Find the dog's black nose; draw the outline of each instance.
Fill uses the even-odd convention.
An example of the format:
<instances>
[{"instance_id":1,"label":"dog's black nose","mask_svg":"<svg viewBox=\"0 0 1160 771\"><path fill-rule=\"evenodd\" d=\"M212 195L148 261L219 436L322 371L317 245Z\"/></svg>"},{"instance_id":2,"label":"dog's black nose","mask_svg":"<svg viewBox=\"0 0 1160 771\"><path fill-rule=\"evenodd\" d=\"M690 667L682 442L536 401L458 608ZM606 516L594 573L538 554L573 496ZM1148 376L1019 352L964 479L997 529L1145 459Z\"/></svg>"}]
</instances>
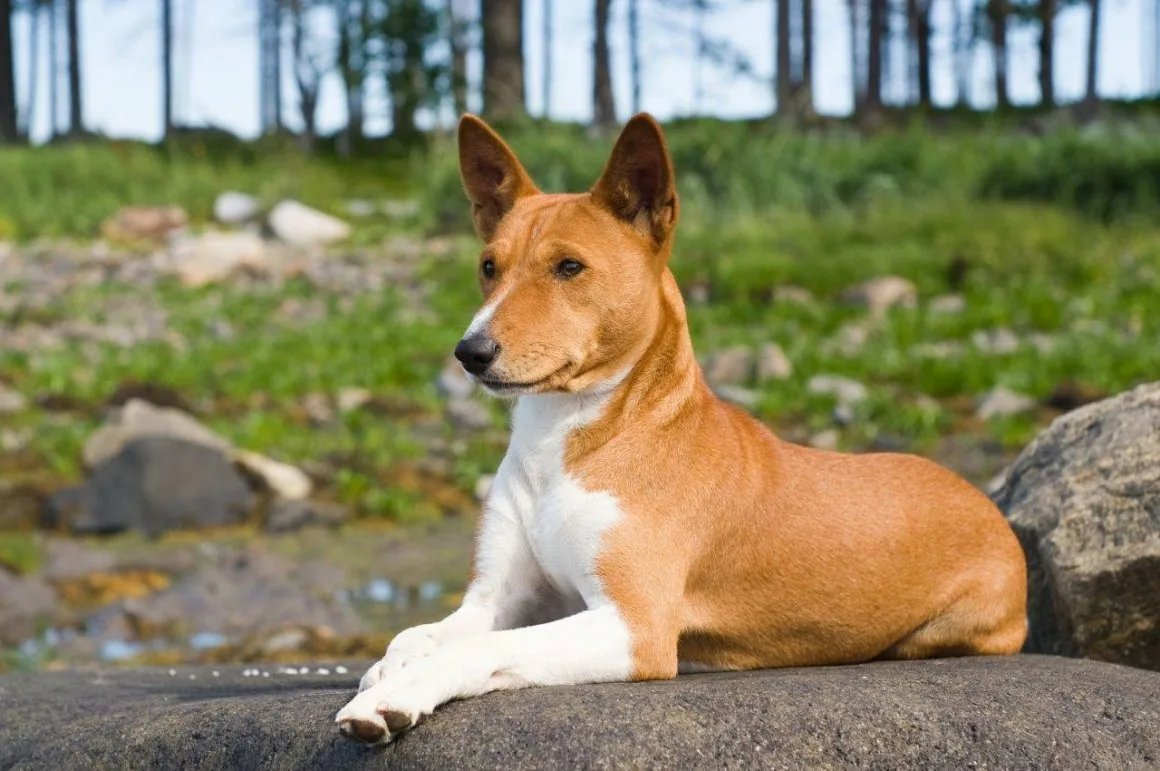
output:
<instances>
[{"instance_id":1,"label":"dog's black nose","mask_svg":"<svg viewBox=\"0 0 1160 771\"><path fill-rule=\"evenodd\" d=\"M474 375L479 375L486 371L499 355L500 347L496 342L485 335L477 334L460 341L455 348L454 355L468 372Z\"/></svg>"}]
</instances>

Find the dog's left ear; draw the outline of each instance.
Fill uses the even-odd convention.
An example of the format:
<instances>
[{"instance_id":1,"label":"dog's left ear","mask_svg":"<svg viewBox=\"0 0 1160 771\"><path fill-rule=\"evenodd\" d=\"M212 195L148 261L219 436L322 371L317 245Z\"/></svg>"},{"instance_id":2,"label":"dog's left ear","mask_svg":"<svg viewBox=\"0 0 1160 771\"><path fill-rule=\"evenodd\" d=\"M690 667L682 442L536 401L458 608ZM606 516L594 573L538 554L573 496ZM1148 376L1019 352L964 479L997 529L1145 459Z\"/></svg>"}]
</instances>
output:
<instances>
[{"instance_id":1,"label":"dog's left ear","mask_svg":"<svg viewBox=\"0 0 1160 771\"><path fill-rule=\"evenodd\" d=\"M618 138L604 172L590 192L594 200L651 238L658 248L668 240L677 220L679 207L673 166L662 130L656 120L646 113L640 113L628 121Z\"/></svg>"}]
</instances>

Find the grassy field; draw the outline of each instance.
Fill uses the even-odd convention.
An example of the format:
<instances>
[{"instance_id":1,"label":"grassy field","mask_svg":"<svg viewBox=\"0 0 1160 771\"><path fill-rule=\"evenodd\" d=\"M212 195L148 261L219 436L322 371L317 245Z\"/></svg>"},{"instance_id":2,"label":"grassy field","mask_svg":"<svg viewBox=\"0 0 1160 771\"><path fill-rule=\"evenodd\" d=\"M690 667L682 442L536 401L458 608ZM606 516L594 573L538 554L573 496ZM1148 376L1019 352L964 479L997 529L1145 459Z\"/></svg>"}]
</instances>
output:
<instances>
[{"instance_id":1,"label":"grassy field","mask_svg":"<svg viewBox=\"0 0 1160 771\"><path fill-rule=\"evenodd\" d=\"M800 135L762 126L701 121L676 125L669 130L684 204L673 268L683 286L702 298L689 308L695 341L702 354L740 344L780 343L795 366L791 379L752 386L757 415L794 439L836 427L842 448L898 447L935 454L946 437L964 437L1013 452L1059 411L1049 406L986 422L974 416L978 397L1000 384L1047 404L1061 391L1109 395L1160 375L1160 123L1144 114L1130 123L1032 136L995 126L934 133L916 125L866 138L846 129ZM407 280L379 291L344 296L319 290L302 279L279 285L249 283L188 290L171 281L150 289L144 299L165 311L176 340L18 352L0 346L0 381L30 396L30 405L7 420L8 429L27 432L27 446L5 458L8 473L47 487L81 476L79 448L117 387L132 382L165 386L193 406L205 421L239 444L303 465L322 481L324 493L373 516L420 520L468 506L475 479L497 463L504 445L504 407L492 404L493 429L467 433L450 428L433 381L478 302L473 274L478 247L470 235L451 143L441 139L409 156L346 163L252 150L211 158L194 146L165 152L137 145L91 145L0 152L0 236L19 241L93 238L102 219L124 204L179 204L204 225L216 192L240 188L271 202L288 195L341 215L348 198L415 198L422 203L415 218L359 221L351 244L335 253L405 264ZM582 189L592 183L611 143L568 127L533 127L513 135L512 143L544 190ZM141 288L116 282L62 292L34 312L42 323L99 316L105 308L144 300ZM884 274L903 276L918 285L918 303L870 320L865 310L837 301L845 287ZM835 424L831 397L810 394L805 384L818 373L850 377L870 390L849 423ZM351 412L321 426L303 410L304 401L348 387L370 388L378 397L375 408ZM324 310L309 324L287 323L282 312L288 302L314 303ZM1003 353L978 344L995 330L1011 331L1019 343ZM962 296L962 311L938 312L930 301L946 294ZM799 302L772 299L787 285L804 288L812 299ZM28 321L28 308L0 320L11 326ZM220 320L229 323L231 335L213 333Z\"/></svg>"}]
</instances>

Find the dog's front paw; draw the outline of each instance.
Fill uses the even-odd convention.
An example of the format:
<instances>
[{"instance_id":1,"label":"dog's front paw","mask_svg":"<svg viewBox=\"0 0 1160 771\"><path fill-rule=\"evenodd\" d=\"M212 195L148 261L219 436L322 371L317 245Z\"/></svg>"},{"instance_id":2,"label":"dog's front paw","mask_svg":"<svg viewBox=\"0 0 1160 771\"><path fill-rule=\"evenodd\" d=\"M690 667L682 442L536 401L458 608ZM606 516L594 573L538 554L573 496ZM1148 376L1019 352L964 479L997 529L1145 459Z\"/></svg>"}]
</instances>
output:
<instances>
[{"instance_id":1,"label":"dog's front paw","mask_svg":"<svg viewBox=\"0 0 1160 771\"><path fill-rule=\"evenodd\" d=\"M391 687L387 681L381 685L361 692L337 714L336 718L340 731L345 735L371 745L388 743L416 725L425 716L434 711L435 705L423 702L417 693Z\"/></svg>"},{"instance_id":2,"label":"dog's front paw","mask_svg":"<svg viewBox=\"0 0 1160 771\"><path fill-rule=\"evenodd\" d=\"M370 667L360 680L359 691L363 692L375 686L389 676L396 674L410 664L431 654L438 647L438 624L426 624L405 630L397 635L391 642L382 659Z\"/></svg>"}]
</instances>

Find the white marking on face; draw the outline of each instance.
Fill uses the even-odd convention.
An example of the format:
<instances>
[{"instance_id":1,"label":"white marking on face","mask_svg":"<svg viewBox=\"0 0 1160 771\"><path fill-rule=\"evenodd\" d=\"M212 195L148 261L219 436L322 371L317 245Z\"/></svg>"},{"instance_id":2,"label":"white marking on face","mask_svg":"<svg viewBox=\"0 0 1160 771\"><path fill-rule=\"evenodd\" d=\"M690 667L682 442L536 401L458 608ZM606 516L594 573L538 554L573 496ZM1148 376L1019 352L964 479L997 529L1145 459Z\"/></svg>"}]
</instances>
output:
<instances>
[{"instance_id":1,"label":"white marking on face","mask_svg":"<svg viewBox=\"0 0 1160 771\"><path fill-rule=\"evenodd\" d=\"M499 305L506 297L509 290L504 290L495 296L478 311L473 318L464 334L464 339L468 338L485 330Z\"/></svg>"}]
</instances>

